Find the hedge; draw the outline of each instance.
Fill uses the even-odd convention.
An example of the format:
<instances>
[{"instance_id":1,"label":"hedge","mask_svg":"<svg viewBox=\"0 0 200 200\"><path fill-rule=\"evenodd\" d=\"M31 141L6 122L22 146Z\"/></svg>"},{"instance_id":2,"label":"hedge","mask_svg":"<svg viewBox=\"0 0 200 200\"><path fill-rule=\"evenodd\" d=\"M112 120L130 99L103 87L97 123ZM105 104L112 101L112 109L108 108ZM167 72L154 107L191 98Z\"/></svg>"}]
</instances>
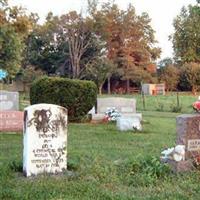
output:
<instances>
[{"instance_id":1,"label":"hedge","mask_svg":"<svg viewBox=\"0 0 200 200\"><path fill-rule=\"evenodd\" d=\"M95 104L97 96L97 88L94 82L91 81L79 80L55 77L44 77L34 81L31 86L30 91L30 104L47 103L59 105L67 108L68 110L69 121L80 121L88 112Z\"/></svg>"}]
</instances>

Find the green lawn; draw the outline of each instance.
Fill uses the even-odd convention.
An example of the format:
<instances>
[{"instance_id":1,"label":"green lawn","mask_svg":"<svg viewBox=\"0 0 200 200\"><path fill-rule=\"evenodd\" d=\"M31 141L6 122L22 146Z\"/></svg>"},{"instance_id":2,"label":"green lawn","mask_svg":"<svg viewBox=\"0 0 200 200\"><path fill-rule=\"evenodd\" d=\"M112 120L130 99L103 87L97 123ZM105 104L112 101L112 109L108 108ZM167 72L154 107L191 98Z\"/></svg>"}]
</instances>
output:
<instances>
[{"instance_id":1,"label":"green lawn","mask_svg":"<svg viewBox=\"0 0 200 200\"><path fill-rule=\"evenodd\" d=\"M170 101L176 99L176 96L168 96L164 97L146 97L147 111L142 111L144 120L143 131L138 133L117 131L114 123L108 124L70 124L68 130L69 134L68 139L68 171L62 175L56 176L41 175L37 177L25 178L22 173L22 134L0 134L0 199L38 200L42 200L46 199L50 200L93 199L100 199L104 200L111 199L177 199L199 199L200 193L200 175L199 171L181 174L174 174L169 170L167 166L160 164L159 159L161 150L166 147L170 147L175 144L176 132L176 124L175 117L179 114L167 112L157 112L154 105L157 100L162 101ZM192 112L191 103L197 98L190 96L180 96L183 107L183 111ZM141 110L143 110L139 95L137 98L137 107ZM165 111L169 111L168 106Z\"/></svg>"}]
</instances>

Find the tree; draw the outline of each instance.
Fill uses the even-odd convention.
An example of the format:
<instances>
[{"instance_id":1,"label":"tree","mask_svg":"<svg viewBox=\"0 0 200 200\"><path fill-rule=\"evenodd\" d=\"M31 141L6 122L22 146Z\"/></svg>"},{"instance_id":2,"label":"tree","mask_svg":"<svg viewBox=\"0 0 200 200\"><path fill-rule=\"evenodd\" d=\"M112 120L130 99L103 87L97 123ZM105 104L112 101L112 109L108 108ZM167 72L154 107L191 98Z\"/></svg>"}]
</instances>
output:
<instances>
[{"instance_id":1,"label":"tree","mask_svg":"<svg viewBox=\"0 0 200 200\"><path fill-rule=\"evenodd\" d=\"M58 73L61 75L63 75L67 73L66 64L67 66L68 61L65 56L69 53L67 42L66 44L63 34L59 32L58 27L58 17L52 15L54 14L50 13L49 13L44 24L35 26L33 30L29 35L29 36L26 41L26 49L25 53L26 57L24 65L25 68L27 64L28 65L34 65L35 67L40 69L50 75L50 74L54 74Z\"/></svg>"},{"instance_id":2,"label":"tree","mask_svg":"<svg viewBox=\"0 0 200 200\"><path fill-rule=\"evenodd\" d=\"M103 85L108 77L110 77L116 69L116 66L109 60L105 58L101 57L102 58L97 58L86 66L86 69L84 74L84 78L86 79L93 80L96 84L99 90L99 94L101 95L102 93L102 89Z\"/></svg>"},{"instance_id":3,"label":"tree","mask_svg":"<svg viewBox=\"0 0 200 200\"><path fill-rule=\"evenodd\" d=\"M26 15L25 11L23 8L19 7L10 7L7 2L7 0L1 0L0 3L1 7L0 8L0 68L2 68L7 71L10 77L12 78L17 72L21 66L21 63L23 59L24 41L26 37L31 29L33 21L35 15L31 14L30 15Z\"/></svg>"},{"instance_id":4,"label":"tree","mask_svg":"<svg viewBox=\"0 0 200 200\"><path fill-rule=\"evenodd\" d=\"M23 83L24 87L24 91L26 91L26 87L24 86L26 86L30 87L31 83L36 79L45 75L45 74L42 70L38 69L37 69L33 66L27 66L25 69L21 68L17 74L16 77L17 80L21 80Z\"/></svg>"},{"instance_id":5,"label":"tree","mask_svg":"<svg viewBox=\"0 0 200 200\"><path fill-rule=\"evenodd\" d=\"M187 8L183 7L179 15L174 19L174 23L173 23L175 31L172 35L173 48L175 53L175 58L177 62L185 63L188 62L195 62L199 63L200 61L200 22L199 24L200 18L200 7L198 4L193 6L191 5L190 4Z\"/></svg>"},{"instance_id":6,"label":"tree","mask_svg":"<svg viewBox=\"0 0 200 200\"><path fill-rule=\"evenodd\" d=\"M23 44L20 38L13 28L9 25L1 25L0 28L0 68L6 70L8 73L10 77L14 77L20 67L21 59L22 61L22 56Z\"/></svg>"},{"instance_id":7,"label":"tree","mask_svg":"<svg viewBox=\"0 0 200 200\"><path fill-rule=\"evenodd\" d=\"M173 65L170 64L165 67L161 68L160 75L160 81L165 83L165 84L167 91L171 91L175 89L176 89L179 79L179 70Z\"/></svg>"},{"instance_id":8,"label":"tree","mask_svg":"<svg viewBox=\"0 0 200 200\"><path fill-rule=\"evenodd\" d=\"M158 62L158 67L161 68L166 67L170 65L174 65L172 64L174 63L172 58L168 57L167 57L163 59Z\"/></svg>"},{"instance_id":9,"label":"tree","mask_svg":"<svg viewBox=\"0 0 200 200\"><path fill-rule=\"evenodd\" d=\"M186 63L185 65L184 63L183 69L185 76L186 79L190 84L192 88L192 93L195 94L196 94L197 90L199 89L200 81L200 64L194 63Z\"/></svg>"},{"instance_id":10,"label":"tree","mask_svg":"<svg viewBox=\"0 0 200 200\"><path fill-rule=\"evenodd\" d=\"M78 78L80 75L82 69L81 66L81 60L89 47L93 44L92 41L93 40L95 36L92 31L92 27L93 25L92 21L88 18L83 18L81 14L77 14L77 12L76 11L72 11L65 15L62 15L59 20L59 28L60 32L62 32L65 37L65 41L68 43L69 51L69 57L71 68L72 74L72 78Z\"/></svg>"},{"instance_id":11,"label":"tree","mask_svg":"<svg viewBox=\"0 0 200 200\"><path fill-rule=\"evenodd\" d=\"M130 73L131 74L134 75L134 71L132 74L130 71L139 68L145 69L147 65L151 64L155 59L159 57L160 49L155 47L156 42L154 36L154 32L150 24L150 19L148 15L144 13L140 16L136 15L135 8L130 4L127 10L120 10L116 4L107 3L103 4L100 10L97 9L96 1L93 1L92 8L90 12L94 20L96 33L100 35L101 40L104 40L106 44L107 55L108 59L112 60L117 66L120 70L121 74L118 74L123 78L130 77ZM127 79L127 86L129 86L129 79ZM133 79L135 77L131 77Z\"/></svg>"},{"instance_id":12,"label":"tree","mask_svg":"<svg viewBox=\"0 0 200 200\"><path fill-rule=\"evenodd\" d=\"M143 69L143 68L136 67L131 70L132 71L126 70L130 72L128 73L127 71L125 79L127 80L131 80L133 82L138 86L141 86L141 83L155 83L157 82L157 78L152 76L148 71Z\"/></svg>"}]
</instances>

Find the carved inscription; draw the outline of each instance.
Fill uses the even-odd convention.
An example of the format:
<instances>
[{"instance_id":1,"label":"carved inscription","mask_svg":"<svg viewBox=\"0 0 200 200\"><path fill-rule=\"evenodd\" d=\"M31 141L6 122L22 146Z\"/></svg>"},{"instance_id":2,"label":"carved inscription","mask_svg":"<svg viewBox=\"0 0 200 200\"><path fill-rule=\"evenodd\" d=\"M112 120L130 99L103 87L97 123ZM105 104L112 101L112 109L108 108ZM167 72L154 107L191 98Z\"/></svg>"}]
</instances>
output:
<instances>
[{"instance_id":1,"label":"carved inscription","mask_svg":"<svg viewBox=\"0 0 200 200\"><path fill-rule=\"evenodd\" d=\"M188 151L199 151L200 149L200 139L197 139L193 140L188 140Z\"/></svg>"},{"instance_id":2,"label":"carved inscription","mask_svg":"<svg viewBox=\"0 0 200 200\"><path fill-rule=\"evenodd\" d=\"M32 111L27 113L25 121L27 125L27 134L31 133L31 137L27 136L30 141L32 136L32 141L26 142L31 145L29 145L28 152L29 152L28 159L24 158L25 164L27 161L27 166L31 166L29 171L24 165L25 175L29 176L33 174L36 175L39 173L47 172L48 173L55 173L60 172L64 169L66 169L67 142L66 128L67 122L67 111L63 108L55 105L47 104L38 104L38 106L34 105ZM26 139L23 141L27 141Z\"/></svg>"}]
</instances>

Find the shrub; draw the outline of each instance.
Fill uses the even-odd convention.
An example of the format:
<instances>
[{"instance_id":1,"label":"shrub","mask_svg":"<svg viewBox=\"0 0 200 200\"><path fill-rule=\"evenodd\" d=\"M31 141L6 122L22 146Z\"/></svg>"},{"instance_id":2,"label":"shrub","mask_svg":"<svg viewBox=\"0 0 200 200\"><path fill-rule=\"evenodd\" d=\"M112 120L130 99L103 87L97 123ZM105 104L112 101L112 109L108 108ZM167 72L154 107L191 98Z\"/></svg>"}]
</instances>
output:
<instances>
[{"instance_id":1,"label":"shrub","mask_svg":"<svg viewBox=\"0 0 200 200\"><path fill-rule=\"evenodd\" d=\"M47 103L59 105L67 108L68 110L69 121L80 121L88 112L95 104L97 96L97 89L96 85L92 82L90 81L74 80L65 78L51 77L43 77L33 82L30 89L30 103L32 104L43 103Z\"/></svg>"},{"instance_id":2,"label":"shrub","mask_svg":"<svg viewBox=\"0 0 200 200\"><path fill-rule=\"evenodd\" d=\"M130 185L139 186L148 186L156 183L157 181L162 180L162 181L168 178L171 173L171 170L169 166L165 163L161 163L159 159L159 158L153 156L149 156L142 159L140 157L140 160L136 160L132 161L133 162L128 164L130 165L131 163L131 169L129 173L130 173L129 182Z\"/></svg>"}]
</instances>

